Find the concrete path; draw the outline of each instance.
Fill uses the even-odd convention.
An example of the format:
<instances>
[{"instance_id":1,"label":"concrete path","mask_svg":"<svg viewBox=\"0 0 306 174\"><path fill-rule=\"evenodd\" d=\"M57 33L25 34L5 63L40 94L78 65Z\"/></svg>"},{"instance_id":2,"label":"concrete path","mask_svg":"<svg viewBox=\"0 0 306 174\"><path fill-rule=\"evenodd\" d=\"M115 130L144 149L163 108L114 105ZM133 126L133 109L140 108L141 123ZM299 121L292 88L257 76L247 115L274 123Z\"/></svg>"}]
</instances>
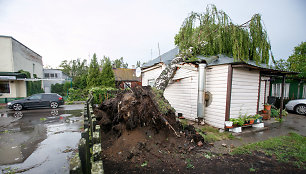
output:
<instances>
[{"instance_id":1,"label":"concrete path","mask_svg":"<svg viewBox=\"0 0 306 174\"><path fill-rule=\"evenodd\" d=\"M300 115L289 113L288 115L282 123L277 122L274 118L270 118L272 119L268 121L265 121L265 127L267 128L259 132L251 130L253 131L246 130L249 129L253 129L251 128L244 128L243 132L235 135L236 139L232 140L227 140L219 141L215 142L213 147L209 150L212 152L217 153L227 153L231 151L233 147L237 147L243 145L256 142L265 140L270 138L279 136L286 135L291 132L295 132L304 136L306 136L306 116L304 115ZM225 143L227 145L224 147Z\"/></svg>"}]
</instances>

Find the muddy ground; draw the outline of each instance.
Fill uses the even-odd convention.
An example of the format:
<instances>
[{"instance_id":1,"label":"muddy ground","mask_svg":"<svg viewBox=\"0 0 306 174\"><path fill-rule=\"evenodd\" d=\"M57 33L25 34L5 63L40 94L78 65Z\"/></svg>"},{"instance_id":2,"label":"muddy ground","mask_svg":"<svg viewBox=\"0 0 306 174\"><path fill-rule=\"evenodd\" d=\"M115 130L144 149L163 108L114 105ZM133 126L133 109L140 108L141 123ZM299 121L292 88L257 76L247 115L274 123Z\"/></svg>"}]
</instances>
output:
<instances>
[{"instance_id":1,"label":"muddy ground","mask_svg":"<svg viewBox=\"0 0 306 174\"><path fill-rule=\"evenodd\" d=\"M116 98L103 102L95 111L102 129L102 152L104 169L105 173L189 173L248 173L252 172L259 173L301 173L306 172L297 168L290 164L283 164L278 162L274 156L267 156L262 153L258 152L248 155L227 155L213 154L209 150L212 146L206 143L202 136L195 131L193 126L189 126L183 125L176 121L175 112L167 105L167 101L159 94L153 91L149 88L140 88L123 93L118 94ZM162 103L155 100L162 100ZM166 113L164 108L167 108Z\"/></svg>"}]
</instances>

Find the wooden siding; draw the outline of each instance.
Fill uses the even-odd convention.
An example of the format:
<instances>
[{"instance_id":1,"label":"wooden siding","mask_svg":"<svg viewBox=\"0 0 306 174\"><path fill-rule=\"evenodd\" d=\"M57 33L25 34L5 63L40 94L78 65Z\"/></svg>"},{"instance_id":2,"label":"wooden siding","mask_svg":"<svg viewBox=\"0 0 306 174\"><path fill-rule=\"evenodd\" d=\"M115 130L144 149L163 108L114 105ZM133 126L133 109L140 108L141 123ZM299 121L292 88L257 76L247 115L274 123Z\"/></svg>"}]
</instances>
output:
<instances>
[{"instance_id":1,"label":"wooden siding","mask_svg":"<svg viewBox=\"0 0 306 174\"><path fill-rule=\"evenodd\" d=\"M227 81L228 73L228 66L230 65L220 65L218 66L212 66L207 68L206 73L206 91L210 92L212 95L212 103L207 107L205 107L205 112L204 121L210 125L219 128L224 128L225 115L226 103Z\"/></svg>"},{"instance_id":2,"label":"wooden siding","mask_svg":"<svg viewBox=\"0 0 306 174\"><path fill-rule=\"evenodd\" d=\"M158 65L156 65L151 68L149 69L151 70L145 71L147 70L142 71L142 86L148 86L148 80L152 80L152 79L156 80L159 76L164 68L165 65L161 66L159 63Z\"/></svg>"},{"instance_id":3,"label":"wooden siding","mask_svg":"<svg viewBox=\"0 0 306 174\"><path fill-rule=\"evenodd\" d=\"M182 113L184 117L188 119L193 120L197 117L197 104L198 82L198 73L199 72L182 68L181 68L176 71L176 72L173 78L173 79L168 85L164 92L165 97L176 111L176 113Z\"/></svg>"},{"instance_id":4,"label":"wooden siding","mask_svg":"<svg viewBox=\"0 0 306 174\"><path fill-rule=\"evenodd\" d=\"M252 114L256 114L257 110L258 95L259 81L259 71L254 70L250 71L248 70L250 69L237 68L233 68L232 88L232 92L230 110L230 118L236 118L240 116L241 115L247 114L248 115Z\"/></svg>"}]
</instances>

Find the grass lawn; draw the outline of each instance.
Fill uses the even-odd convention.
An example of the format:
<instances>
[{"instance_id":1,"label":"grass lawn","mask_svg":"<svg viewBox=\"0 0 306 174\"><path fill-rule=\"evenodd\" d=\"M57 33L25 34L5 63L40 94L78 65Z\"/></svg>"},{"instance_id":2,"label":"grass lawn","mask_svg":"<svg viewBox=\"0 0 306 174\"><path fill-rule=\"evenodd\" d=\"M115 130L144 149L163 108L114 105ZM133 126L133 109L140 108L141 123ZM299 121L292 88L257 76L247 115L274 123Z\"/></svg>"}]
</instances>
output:
<instances>
[{"instance_id":1,"label":"grass lawn","mask_svg":"<svg viewBox=\"0 0 306 174\"><path fill-rule=\"evenodd\" d=\"M300 135L296 133L289 133L289 135L272 138L264 141L258 142L235 148L232 152L232 154L245 154L249 153L250 154L256 151L264 152L266 155L271 156L275 156L277 160L281 162L292 163L296 166L300 168L306 169L306 137Z\"/></svg>"}]
</instances>

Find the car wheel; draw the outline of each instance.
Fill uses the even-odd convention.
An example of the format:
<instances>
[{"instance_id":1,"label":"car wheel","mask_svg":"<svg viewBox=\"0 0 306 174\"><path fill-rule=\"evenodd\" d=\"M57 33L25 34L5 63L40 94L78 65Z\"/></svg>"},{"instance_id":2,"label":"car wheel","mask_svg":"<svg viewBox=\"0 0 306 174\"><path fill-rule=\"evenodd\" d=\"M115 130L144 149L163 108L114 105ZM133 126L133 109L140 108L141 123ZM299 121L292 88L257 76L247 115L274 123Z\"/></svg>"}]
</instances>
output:
<instances>
[{"instance_id":1,"label":"car wheel","mask_svg":"<svg viewBox=\"0 0 306 174\"><path fill-rule=\"evenodd\" d=\"M295 112L302 115L306 114L306 105L299 105L295 108Z\"/></svg>"},{"instance_id":2,"label":"car wheel","mask_svg":"<svg viewBox=\"0 0 306 174\"><path fill-rule=\"evenodd\" d=\"M58 103L56 102L51 102L50 105L50 107L54 109L57 108L58 108Z\"/></svg>"},{"instance_id":3,"label":"car wheel","mask_svg":"<svg viewBox=\"0 0 306 174\"><path fill-rule=\"evenodd\" d=\"M20 104L14 104L13 106L13 110L18 111L22 110L23 108L24 107Z\"/></svg>"}]
</instances>

